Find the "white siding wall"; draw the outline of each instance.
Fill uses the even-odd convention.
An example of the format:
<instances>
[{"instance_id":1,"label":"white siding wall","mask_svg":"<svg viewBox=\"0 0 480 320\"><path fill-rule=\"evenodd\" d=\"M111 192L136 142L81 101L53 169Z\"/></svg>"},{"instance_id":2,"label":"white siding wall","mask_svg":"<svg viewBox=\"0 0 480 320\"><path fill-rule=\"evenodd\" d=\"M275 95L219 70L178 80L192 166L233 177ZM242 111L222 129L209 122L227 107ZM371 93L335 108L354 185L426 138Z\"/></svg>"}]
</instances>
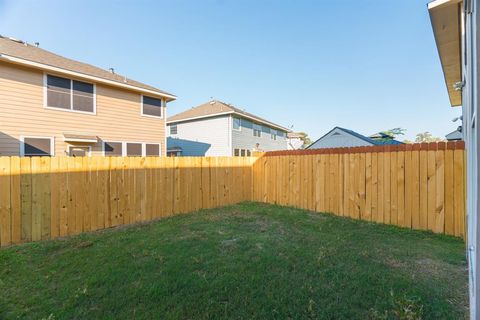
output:
<instances>
[{"instance_id":1,"label":"white siding wall","mask_svg":"<svg viewBox=\"0 0 480 320\"><path fill-rule=\"evenodd\" d=\"M176 146L181 147L183 156L230 156L232 152L229 133L230 129L230 120L229 116L217 117L179 123L177 123L177 134L170 135L170 125L167 126L168 144L169 148Z\"/></svg>"},{"instance_id":2,"label":"white siding wall","mask_svg":"<svg viewBox=\"0 0 480 320\"><path fill-rule=\"evenodd\" d=\"M253 151L257 143L259 143L259 150L264 151L287 150L288 146L285 131L283 137L277 136L275 140L271 139L271 134L262 131L261 137L253 136L253 127L251 121L242 119L242 125L240 130L234 130L232 125L232 143L233 149L245 149Z\"/></svg>"},{"instance_id":3,"label":"white siding wall","mask_svg":"<svg viewBox=\"0 0 480 320\"><path fill-rule=\"evenodd\" d=\"M339 129L335 129L324 137L317 141L308 148L311 149L330 148L345 147L369 146L373 145L365 141L346 132Z\"/></svg>"}]
</instances>

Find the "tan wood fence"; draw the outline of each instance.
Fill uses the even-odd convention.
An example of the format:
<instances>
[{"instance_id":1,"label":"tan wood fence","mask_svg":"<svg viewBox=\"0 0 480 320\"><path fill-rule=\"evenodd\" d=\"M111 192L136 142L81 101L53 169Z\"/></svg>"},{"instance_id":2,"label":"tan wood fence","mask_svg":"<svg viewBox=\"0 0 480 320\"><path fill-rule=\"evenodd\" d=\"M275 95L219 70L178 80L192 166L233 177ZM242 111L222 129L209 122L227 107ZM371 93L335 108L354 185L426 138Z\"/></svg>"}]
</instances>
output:
<instances>
[{"instance_id":1,"label":"tan wood fence","mask_svg":"<svg viewBox=\"0 0 480 320\"><path fill-rule=\"evenodd\" d=\"M254 185L253 200L258 201L296 207L369 221L395 225L408 228L427 230L461 237L465 237L465 154L463 142L443 142L390 146L325 149L298 151L269 152L262 155L254 165Z\"/></svg>"},{"instance_id":2,"label":"tan wood fence","mask_svg":"<svg viewBox=\"0 0 480 320\"><path fill-rule=\"evenodd\" d=\"M201 158L116 157L31 157L0 157L0 242L2 246L17 243L62 237L110 227L155 219L175 214L232 204L251 199L252 185L252 158L229 157Z\"/></svg>"},{"instance_id":3,"label":"tan wood fence","mask_svg":"<svg viewBox=\"0 0 480 320\"><path fill-rule=\"evenodd\" d=\"M434 143L391 147L381 147L326 149L310 151L272 152L253 157L182 157L178 158L138 157L87 157L83 158L57 157L0 157L0 246L25 242L58 238L120 225L152 220L171 215L247 201L258 201L302 208L365 220L465 237L465 180L463 143Z\"/></svg>"}]
</instances>

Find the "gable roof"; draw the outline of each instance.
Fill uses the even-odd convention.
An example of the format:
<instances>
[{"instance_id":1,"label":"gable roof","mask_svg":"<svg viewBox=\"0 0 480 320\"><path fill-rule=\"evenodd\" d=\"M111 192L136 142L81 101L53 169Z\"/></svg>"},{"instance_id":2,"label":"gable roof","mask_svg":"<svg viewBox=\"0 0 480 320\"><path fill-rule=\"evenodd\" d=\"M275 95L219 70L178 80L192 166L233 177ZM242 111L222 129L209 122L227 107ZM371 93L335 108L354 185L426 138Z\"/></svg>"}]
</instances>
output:
<instances>
[{"instance_id":1,"label":"gable roof","mask_svg":"<svg viewBox=\"0 0 480 320\"><path fill-rule=\"evenodd\" d=\"M373 139L358 133L352 130L336 126L328 132L305 148L308 149L317 142L319 141L328 135L332 132L337 129L356 137L364 141L373 145L393 145L404 144L401 142L393 139L391 140L375 140Z\"/></svg>"},{"instance_id":2,"label":"gable roof","mask_svg":"<svg viewBox=\"0 0 480 320\"><path fill-rule=\"evenodd\" d=\"M118 86L161 96L167 98L167 101L175 100L176 96L146 84L127 78L123 76L91 65L66 58L25 42L11 38L5 37L0 35L0 61L4 61L17 64L25 65L44 70L48 70L89 79L93 81L104 82L114 86Z\"/></svg>"},{"instance_id":3,"label":"gable roof","mask_svg":"<svg viewBox=\"0 0 480 320\"><path fill-rule=\"evenodd\" d=\"M185 111L172 116L167 119L167 124L177 122L191 121L193 120L212 117L223 115L231 114L236 115L279 129L283 131L290 132L291 130L247 112L233 106L224 102L216 100L211 101L192 108Z\"/></svg>"}]
</instances>

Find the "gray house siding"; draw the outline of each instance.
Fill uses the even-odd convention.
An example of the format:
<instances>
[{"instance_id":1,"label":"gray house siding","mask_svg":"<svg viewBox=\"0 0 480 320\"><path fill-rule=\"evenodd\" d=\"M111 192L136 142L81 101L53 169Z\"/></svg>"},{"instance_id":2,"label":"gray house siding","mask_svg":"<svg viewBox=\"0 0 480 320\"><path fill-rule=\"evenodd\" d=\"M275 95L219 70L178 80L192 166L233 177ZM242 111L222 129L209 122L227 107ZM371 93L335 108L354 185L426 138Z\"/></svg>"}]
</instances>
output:
<instances>
[{"instance_id":1,"label":"gray house siding","mask_svg":"<svg viewBox=\"0 0 480 320\"><path fill-rule=\"evenodd\" d=\"M243 149L252 151L256 149L256 145L258 142L258 149L262 151L287 150L288 146L286 132L282 132L282 136L276 135L276 140L272 139L271 134L272 129L264 125L261 125L261 132L260 137L254 135L253 122L247 119L241 118L241 126L239 130L233 129L233 123L232 126L232 150L237 149ZM233 117L231 117L231 121L233 122Z\"/></svg>"},{"instance_id":2,"label":"gray house siding","mask_svg":"<svg viewBox=\"0 0 480 320\"><path fill-rule=\"evenodd\" d=\"M168 134L167 144L168 148L177 147L182 147L182 156L228 156L232 154L231 142L231 136L229 135L231 122L229 116L214 117L183 122L175 123L171 123L167 125L167 136ZM170 134L170 126L177 124L177 134Z\"/></svg>"},{"instance_id":3,"label":"gray house siding","mask_svg":"<svg viewBox=\"0 0 480 320\"><path fill-rule=\"evenodd\" d=\"M331 148L344 147L370 146L373 144L366 141L337 128L336 128L330 132L307 148L310 149Z\"/></svg>"}]
</instances>

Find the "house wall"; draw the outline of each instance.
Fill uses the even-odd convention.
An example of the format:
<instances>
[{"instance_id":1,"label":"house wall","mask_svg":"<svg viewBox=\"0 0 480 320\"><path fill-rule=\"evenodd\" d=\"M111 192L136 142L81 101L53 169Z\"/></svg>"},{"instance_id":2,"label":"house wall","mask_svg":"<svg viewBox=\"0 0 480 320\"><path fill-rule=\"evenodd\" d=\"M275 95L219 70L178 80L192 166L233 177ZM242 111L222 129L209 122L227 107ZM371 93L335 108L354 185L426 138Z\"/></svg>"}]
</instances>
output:
<instances>
[{"instance_id":1,"label":"house wall","mask_svg":"<svg viewBox=\"0 0 480 320\"><path fill-rule=\"evenodd\" d=\"M373 145L365 141L348 133L337 128L331 132L317 141L308 148L311 149L328 148L345 147L370 146Z\"/></svg>"},{"instance_id":2,"label":"house wall","mask_svg":"<svg viewBox=\"0 0 480 320\"><path fill-rule=\"evenodd\" d=\"M0 62L0 156L20 155L20 136L31 136L54 137L55 141L55 155L64 155L69 144L63 141L63 132L74 132L87 133L98 136L101 140L107 140L137 142L160 143L161 147L161 154L165 155L165 123L164 119L141 116L141 94L96 83L96 114L85 114L44 108L44 86L43 74L41 70L31 69ZM102 143L92 144L92 155L102 155Z\"/></svg>"},{"instance_id":3,"label":"house wall","mask_svg":"<svg viewBox=\"0 0 480 320\"><path fill-rule=\"evenodd\" d=\"M287 150L288 148L287 140L285 131L283 137L279 136L276 137L276 140L271 139L271 134L264 131L266 127L262 125L262 129L261 137L253 136L253 123L249 120L242 118L242 124L240 130L233 129L233 123L232 126L232 151L235 149L244 149L254 151L258 142L259 146L258 150L264 151ZM233 117L231 117L231 121L233 121Z\"/></svg>"},{"instance_id":4,"label":"house wall","mask_svg":"<svg viewBox=\"0 0 480 320\"><path fill-rule=\"evenodd\" d=\"M229 134L230 128L230 120L229 116L220 116L203 119L199 119L192 121L182 122L176 123L177 127L177 134L170 134L170 128L171 124L167 124L167 132L168 138L167 140L168 148L177 147L182 147L182 156L228 156L232 155L231 138Z\"/></svg>"}]
</instances>

